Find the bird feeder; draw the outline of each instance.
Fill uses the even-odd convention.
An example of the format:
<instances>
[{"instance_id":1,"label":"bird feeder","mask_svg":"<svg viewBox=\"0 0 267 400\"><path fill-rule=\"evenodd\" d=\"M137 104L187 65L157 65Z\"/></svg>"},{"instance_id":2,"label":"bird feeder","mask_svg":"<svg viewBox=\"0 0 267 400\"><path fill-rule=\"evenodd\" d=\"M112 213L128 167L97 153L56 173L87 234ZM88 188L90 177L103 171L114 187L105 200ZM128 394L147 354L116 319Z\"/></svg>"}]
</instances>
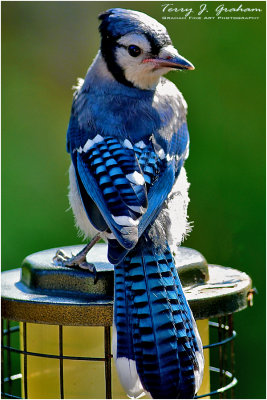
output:
<instances>
[{"instance_id":1,"label":"bird feeder","mask_svg":"<svg viewBox=\"0 0 267 400\"><path fill-rule=\"evenodd\" d=\"M22 267L2 273L2 398L69 398L73 399L92 398L125 398L126 394L120 384L112 358L111 343L113 312L114 268L107 260L107 245L97 244L88 254L87 261L95 264L98 280L94 283L94 277L90 272L79 269L54 266L52 260L57 249L46 250L28 256L22 263ZM233 388L237 382L234 370L234 340L236 333L233 328L233 314L246 308L252 297L250 276L238 270L217 265L208 265L204 257L196 250L180 247L175 256L176 266L188 301L196 320L204 348L205 364L204 379L196 398L209 398L214 395L224 396L229 392L233 399ZM81 249L81 245L62 248L68 255L75 254Z\"/></svg>"}]
</instances>

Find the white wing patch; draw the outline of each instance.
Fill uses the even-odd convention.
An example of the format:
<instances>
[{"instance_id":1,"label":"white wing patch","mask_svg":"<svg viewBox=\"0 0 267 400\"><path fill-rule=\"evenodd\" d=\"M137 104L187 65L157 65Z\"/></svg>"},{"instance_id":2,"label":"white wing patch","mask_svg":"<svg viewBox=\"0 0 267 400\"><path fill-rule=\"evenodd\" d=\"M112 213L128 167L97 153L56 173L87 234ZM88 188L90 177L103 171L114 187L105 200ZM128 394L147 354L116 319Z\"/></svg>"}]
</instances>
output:
<instances>
[{"instance_id":1,"label":"white wing patch","mask_svg":"<svg viewBox=\"0 0 267 400\"><path fill-rule=\"evenodd\" d=\"M123 146L130 149L133 149L133 147L131 143L128 139L125 139L123 143Z\"/></svg>"},{"instance_id":2,"label":"white wing patch","mask_svg":"<svg viewBox=\"0 0 267 400\"><path fill-rule=\"evenodd\" d=\"M136 171L132 172L134 173L128 174L127 173L126 177L128 180L136 185L144 185L145 181L143 175L140 173Z\"/></svg>"},{"instance_id":3,"label":"white wing patch","mask_svg":"<svg viewBox=\"0 0 267 400\"><path fill-rule=\"evenodd\" d=\"M135 212L139 213L143 213L144 212L144 208L141 206L132 206L128 205L128 208L134 211Z\"/></svg>"},{"instance_id":4,"label":"white wing patch","mask_svg":"<svg viewBox=\"0 0 267 400\"><path fill-rule=\"evenodd\" d=\"M117 224L120 225L127 227L134 226L138 226L139 222L139 220L134 220L130 217L126 216L116 216L112 215L112 217Z\"/></svg>"},{"instance_id":5,"label":"white wing patch","mask_svg":"<svg viewBox=\"0 0 267 400\"><path fill-rule=\"evenodd\" d=\"M104 139L101 135L97 134L94 138L95 139L88 139L83 148L80 145L80 147L73 150L73 154L76 151L80 153L84 152L86 153L94 144L99 143L103 141L104 141Z\"/></svg>"},{"instance_id":6,"label":"white wing patch","mask_svg":"<svg viewBox=\"0 0 267 400\"><path fill-rule=\"evenodd\" d=\"M165 158L165 153L163 149L160 149L158 153L159 158L162 160Z\"/></svg>"},{"instance_id":7,"label":"white wing patch","mask_svg":"<svg viewBox=\"0 0 267 400\"><path fill-rule=\"evenodd\" d=\"M144 149L146 146L144 142L142 141L140 141L134 144L134 145L139 148L142 149Z\"/></svg>"},{"instance_id":8,"label":"white wing patch","mask_svg":"<svg viewBox=\"0 0 267 400\"><path fill-rule=\"evenodd\" d=\"M101 135L97 134L93 140L94 143L99 143L103 141L104 139Z\"/></svg>"},{"instance_id":9,"label":"white wing patch","mask_svg":"<svg viewBox=\"0 0 267 400\"><path fill-rule=\"evenodd\" d=\"M94 145L94 141L89 139L88 139L82 150L82 151L86 152Z\"/></svg>"},{"instance_id":10,"label":"white wing patch","mask_svg":"<svg viewBox=\"0 0 267 400\"><path fill-rule=\"evenodd\" d=\"M172 160L174 157L169 155L170 154L167 154L166 159L168 162Z\"/></svg>"}]
</instances>

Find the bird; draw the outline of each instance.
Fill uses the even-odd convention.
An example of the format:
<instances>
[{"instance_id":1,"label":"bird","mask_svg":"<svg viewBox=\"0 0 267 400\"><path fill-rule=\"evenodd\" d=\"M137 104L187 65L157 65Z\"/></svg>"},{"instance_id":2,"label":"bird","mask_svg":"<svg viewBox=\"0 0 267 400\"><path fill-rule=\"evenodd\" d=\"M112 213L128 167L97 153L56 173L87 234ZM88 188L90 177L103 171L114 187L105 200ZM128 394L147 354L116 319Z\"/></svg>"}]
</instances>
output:
<instances>
[{"instance_id":1,"label":"bird","mask_svg":"<svg viewBox=\"0 0 267 400\"><path fill-rule=\"evenodd\" d=\"M165 27L155 19L141 12L119 8L112 8L99 15L100 48L84 79L79 79L74 93L67 135L67 150L71 157L69 198L77 226L85 238L94 238L80 253L68 258L61 249L57 253L54 260L66 266L79 266L95 272L94 266L86 261L86 255L92 246L101 238L108 242L108 261L114 265L114 299L112 351L120 381L129 397L137 398L147 394L154 398L194 398L201 384L204 366L203 349L195 321L183 291L175 265L175 251L190 229L187 212L189 186L184 165L189 153L189 135L187 123L187 103L176 85L163 76L171 70L193 70L194 66L176 50Z\"/></svg>"}]
</instances>

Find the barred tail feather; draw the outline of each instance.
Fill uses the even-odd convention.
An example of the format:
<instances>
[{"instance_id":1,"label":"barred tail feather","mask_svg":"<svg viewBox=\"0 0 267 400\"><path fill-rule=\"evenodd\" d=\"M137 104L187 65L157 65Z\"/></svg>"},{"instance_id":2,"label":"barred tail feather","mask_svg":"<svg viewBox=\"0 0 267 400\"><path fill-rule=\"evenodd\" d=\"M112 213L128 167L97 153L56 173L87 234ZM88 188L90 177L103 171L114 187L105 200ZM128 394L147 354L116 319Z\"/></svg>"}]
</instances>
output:
<instances>
[{"instance_id":1,"label":"barred tail feather","mask_svg":"<svg viewBox=\"0 0 267 400\"><path fill-rule=\"evenodd\" d=\"M126 357L117 357L117 332L116 325L117 324L113 323L113 329L112 346L113 358L114 358L117 371L121 384L127 393L130 398L139 398L146 394L145 392L137 372L136 365L135 361Z\"/></svg>"},{"instance_id":2,"label":"barred tail feather","mask_svg":"<svg viewBox=\"0 0 267 400\"><path fill-rule=\"evenodd\" d=\"M202 346L192 314L184 295L182 289L169 248L161 252L156 252L151 241L147 237L140 242L136 248L127 255L123 261L115 267L115 289L114 322L116 329L116 335L114 339L117 343L116 355L117 365L122 383L129 395L136 397L140 395L143 387L154 398L193 398L202 380L203 360Z\"/></svg>"},{"instance_id":3,"label":"barred tail feather","mask_svg":"<svg viewBox=\"0 0 267 400\"><path fill-rule=\"evenodd\" d=\"M115 267L115 290L114 297L115 301L114 306L114 316L113 329L112 346L113 358L114 358L117 371L121 384L130 398L138 398L144 395L144 390L138 375L136 368L136 363L133 351L132 338L132 331L130 318L131 312L130 313L131 304L129 301L126 288L127 284L125 266L126 261Z\"/></svg>"},{"instance_id":4,"label":"barred tail feather","mask_svg":"<svg viewBox=\"0 0 267 400\"><path fill-rule=\"evenodd\" d=\"M170 252L167 256L168 261L171 262L171 268L175 281L178 290L178 294L180 301L187 310L186 317L184 316L185 323L187 332L190 339L191 344L195 349L195 356L197 360L197 363L194 370L195 386L195 393L197 393L201 385L203 379L204 367L204 356L202 343L195 320L193 316L192 312L186 299L184 294L178 274L174 264L173 259Z\"/></svg>"}]
</instances>

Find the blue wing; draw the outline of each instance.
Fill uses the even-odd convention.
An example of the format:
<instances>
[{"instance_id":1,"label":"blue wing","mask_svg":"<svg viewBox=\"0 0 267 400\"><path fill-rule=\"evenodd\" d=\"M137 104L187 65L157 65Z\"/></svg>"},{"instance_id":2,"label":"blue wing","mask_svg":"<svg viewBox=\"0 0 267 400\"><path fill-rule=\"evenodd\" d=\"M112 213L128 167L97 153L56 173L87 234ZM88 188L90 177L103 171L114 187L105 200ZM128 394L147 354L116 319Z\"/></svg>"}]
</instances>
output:
<instances>
[{"instance_id":1,"label":"blue wing","mask_svg":"<svg viewBox=\"0 0 267 400\"><path fill-rule=\"evenodd\" d=\"M128 139L123 143L115 137L109 136L104 137L94 132L83 131L79 126L76 116L72 113L67 135L67 149L71 154L76 173L77 181L83 203L89 219L96 229L102 231L110 229L115 236L115 240L110 240L109 259L113 264L117 264L126 253L135 246L138 240L147 227L153 222L159 213L179 173L184 161L185 152L188 145L189 137L187 127L185 123L166 140L162 140L159 146L154 137L141 145L132 143Z\"/></svg>"},{"instance_id":2,"label":"blue wing","mask_svg":"<svg viewBox=\"0 0 267 400\"><path fill-rule=\"evenodd\" d=\"M187 124L183 123L180 127L177 132L173 134L169 140L162 141L160 146L152 140L149 144L141 148L135 145L133 147L143 174L146 183L148 195L148 209L142 217L138 226L138 237L140 238L148 226L154 222L158 215L173 186L188 155L189 143L189 136ZM124 249L114 240L110 240L108 257L110 262L115 265L119 263L129 250Z\"/></svg>"},{"instance_id":3,"label":"blue wing","mask_svg":"<svg viewBox=\"0 0 267 400\"><path fill-rule=\"evenodd\" d=\"M138 240L138 224L147 207L147 199L145 182L139 165L133 149L125 147L115 138L109 136L103 137L97 133L94 138L90 139L78 147L74 148L71 141L68 146L72 152L72 158L76 173L78 185L83 203L89 219L96 229L101 230L105 230L108 228L112 231L119 243L125 248L130 249L134 247ZM74 118L72 118L70 124L69 131L72 133L68 135L76 146L80 143L77 138L82 137L83 133L80 131Z\"/></svg>"}]
</instances>

